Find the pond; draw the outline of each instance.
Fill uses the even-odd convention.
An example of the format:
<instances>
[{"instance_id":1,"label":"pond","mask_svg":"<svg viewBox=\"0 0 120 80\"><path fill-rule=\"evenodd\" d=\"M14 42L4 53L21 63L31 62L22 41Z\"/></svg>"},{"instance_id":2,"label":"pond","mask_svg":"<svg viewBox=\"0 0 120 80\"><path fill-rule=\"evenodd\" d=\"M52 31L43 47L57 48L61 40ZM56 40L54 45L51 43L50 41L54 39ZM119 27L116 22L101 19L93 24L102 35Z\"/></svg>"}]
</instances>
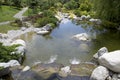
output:
<instances>
[{"instance_id":1,"label":"pond","mask_svg":"<svg viewBox=\"0 0 120 80\"><path fill-rule=\"evenodd\" d=\"M95 54L98 50L99 48L104 47L104 46L108 48L109 51L120 49L120 32L113 31L99 30L94 29L93 26L88 26L90 25L84 24L76 25L75 22L72 21L68 19L64 19L50 34L45 36L39 35L38 35L35 33L28 33L21 36L21 38L25 40L27 45L27 49L26 58L23 64L26 65L31 65L35 63L36 62L42 62L47 63L54 62L61 63L65 65L70 65L70 62L74 61L83 62L90 61L92 58L93 54ZM90 42L84 42L73 40L72 37L73 36L81 33L86 33L90 35L92 39Z\"/></svg>"}]
</instances>

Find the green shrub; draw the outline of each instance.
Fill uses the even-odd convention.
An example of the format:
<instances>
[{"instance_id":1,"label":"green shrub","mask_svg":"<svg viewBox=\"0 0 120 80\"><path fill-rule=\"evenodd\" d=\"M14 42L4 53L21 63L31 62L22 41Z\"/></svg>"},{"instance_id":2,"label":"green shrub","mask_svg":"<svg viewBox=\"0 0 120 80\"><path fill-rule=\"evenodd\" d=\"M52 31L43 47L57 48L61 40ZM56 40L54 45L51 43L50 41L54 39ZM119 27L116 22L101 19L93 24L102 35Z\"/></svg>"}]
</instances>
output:
<instances>
[{"instance_id":1,"label":"green shrub","mask_svg":"<svg viewBox=\"0 0 120 80\"><path fill-rule=\"evenodd\" d=\"M39 18L37 21L38 25L38 27L42 27L49 23L54 23L52 24L56 25L57 19L56 18L44 17L43 18Z\"/></svg>"},{"instance_id":2,"label":"green shrub","mask_svg":"<svg viewBox=\"0 0 120 80\"><path fill-rule=\"evenodd\" d=\"M19 60L17 59L21 56L18 54L9 54L14 51L15 51L15 48L19 45L7 46L3 46L1 42L0 44L0 62L7 62L12 59Z\"/></svg>"},{"instance_id":3,"label":"green shrub","mask_svg":"<svg viewBox=\"0 0 120 80\"><path fill-rule=\"evenodd\" d=\"M115 23L108 21L102 21L102 26L109 29L117 28L118 24L116 23Z\"/></svg>"}]
</instances>

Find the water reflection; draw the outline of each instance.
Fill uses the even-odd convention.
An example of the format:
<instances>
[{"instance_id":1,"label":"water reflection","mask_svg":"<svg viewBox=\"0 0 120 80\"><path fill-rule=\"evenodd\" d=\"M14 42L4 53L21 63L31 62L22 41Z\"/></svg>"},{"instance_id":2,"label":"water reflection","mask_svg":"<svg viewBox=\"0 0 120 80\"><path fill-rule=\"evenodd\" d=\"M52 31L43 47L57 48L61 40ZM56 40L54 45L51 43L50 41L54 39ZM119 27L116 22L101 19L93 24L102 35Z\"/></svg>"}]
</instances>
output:
<instances>
[{"instance_id":1,"label":"water reflection","mask_svg":"<svg viewBox=\"0 0 120 80\"><path fill-rule=\"evenodd\" d=\"M38 61L45 62L50 62L47 60L50 60L51 56L53 56L57 55L57 59L55 59L56 62L61 63L67 65L68 65L70 60L74 58L81 61L89 61L92 57L93 54L97 52L98 49L104 46L106 46L110 51L113 50L120 49L120 45L119 47L120 41L120 33L111 32L103 30L101 31L93 28L93 26L85 25L87 24L78 25L74 24L71 20L68 20L64 23L60 23L60 25L51 32L51 34L45 36L37 35L34 33L29 33L22 36L22 40L23 38L27 43L27 48L26 59L24 63L26 65L31 65L36 62ZM86 43L78 41L71 39L72 36L84 32L85 32L90 35L92 39L91 41Z\"/></svg>"}]
</instances>

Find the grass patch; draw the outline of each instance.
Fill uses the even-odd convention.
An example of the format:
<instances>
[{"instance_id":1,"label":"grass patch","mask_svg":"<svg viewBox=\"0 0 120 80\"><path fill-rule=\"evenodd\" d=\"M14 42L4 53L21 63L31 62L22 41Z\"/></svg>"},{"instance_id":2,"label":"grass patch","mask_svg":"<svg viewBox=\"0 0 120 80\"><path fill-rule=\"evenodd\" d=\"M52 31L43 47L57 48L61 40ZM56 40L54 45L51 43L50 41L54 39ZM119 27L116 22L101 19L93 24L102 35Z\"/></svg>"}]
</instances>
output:
<instances>
[{"instance_id":1,"label":"grass patch","mask_svg":"<svg viewBox=\"0 0 120 80\"><path fill-rule=\"evenodd\" d=\"M13 17L16 13L20 11L21 10L12 6L11 7L9 6L2 6L0 10L0 22L8 21L15 20L15 18Z\"/></svg>"},{"instance_id":2,"label":"grass patch","mask_svg":"<svg viewBox=\"0 0 120 80\"><path fill-rule=\"evenodd\" d=\"M14 27L9 24L5 24L7 25L0 25L0 33L6 33L10 30L17 30L21 28L17 27Z\"/></svg>"}]
</instances>

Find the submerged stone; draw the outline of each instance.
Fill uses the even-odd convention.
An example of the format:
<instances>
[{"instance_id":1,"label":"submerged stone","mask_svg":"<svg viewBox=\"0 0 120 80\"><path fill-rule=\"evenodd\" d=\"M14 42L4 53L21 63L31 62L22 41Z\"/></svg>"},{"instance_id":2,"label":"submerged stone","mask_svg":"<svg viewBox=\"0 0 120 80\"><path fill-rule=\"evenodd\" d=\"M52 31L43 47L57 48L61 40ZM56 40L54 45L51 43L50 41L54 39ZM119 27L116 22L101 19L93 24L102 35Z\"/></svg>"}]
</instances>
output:
<instances>
[{"instance_id":1,"label":"submerged stone","mask_svg":"<svg viewBox=\"0 0 120 80\"><path fill-rule=\"evenodd\" d=\"M56 75L56 73L58 73L63 66L62 64L53 63L47 64L39 63L41 64L34 65L32 68L32 70L36 72L38 74L44 79L50 79Z\"/></svg>"},{"instance_id":2,"label":"submerged stone","mask_svg":"<svg viewBox=\"0 0 120 80\"><path fill-rule=\"evenodd\" d=\"M76 64L72 65L71 66L71 75L78 76L90 76L92 72L96 67L97 66L91 63L81 63L79 64L74 65Z\"/></svg>"}]
</instances>

